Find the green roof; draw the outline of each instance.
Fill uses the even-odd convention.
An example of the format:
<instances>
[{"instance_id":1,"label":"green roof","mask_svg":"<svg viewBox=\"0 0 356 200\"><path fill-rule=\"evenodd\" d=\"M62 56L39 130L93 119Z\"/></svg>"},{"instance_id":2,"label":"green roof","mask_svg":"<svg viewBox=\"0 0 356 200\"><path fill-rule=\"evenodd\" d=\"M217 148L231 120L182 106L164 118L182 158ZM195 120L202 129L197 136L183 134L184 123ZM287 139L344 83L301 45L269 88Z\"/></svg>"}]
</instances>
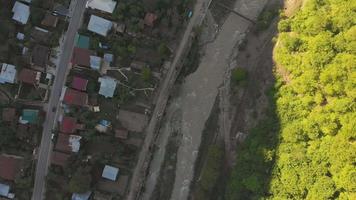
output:
<instances>
[{"instance_id":1,"label":"green roof","mask_svg":"<svg viewBox=\"0 0 356 200\"><path fill-rule=\"evenodd\" d=\"M28 123L32 124L37 122L38 118L39 111L38 110L28 109L24 109L22 113L22 115L21 119L24 121L28 121Z\"/></svg>"},{"instance_id":2,"label":"green roof","mask_svg":"<svg viewBox=\"0 0 356 200\"><path fill-rule=\"evenodd\" d=\"M90 40L90 38L86 36L77 34L75 39L76 47L87 49L89 48Z\"/></svg>"}]
</instances>

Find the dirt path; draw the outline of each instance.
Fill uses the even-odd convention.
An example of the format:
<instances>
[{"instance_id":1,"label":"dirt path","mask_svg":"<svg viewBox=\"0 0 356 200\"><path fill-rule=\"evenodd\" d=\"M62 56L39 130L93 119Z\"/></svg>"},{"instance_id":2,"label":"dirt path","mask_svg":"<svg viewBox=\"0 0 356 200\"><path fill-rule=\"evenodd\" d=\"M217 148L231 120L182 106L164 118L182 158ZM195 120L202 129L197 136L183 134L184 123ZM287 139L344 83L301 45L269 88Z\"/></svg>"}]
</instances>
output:
<instances>
[{"instance_id":1,"label":"dirt path","mask_svg":"<svg viewBox=\"0 0 356 200\"><path fill-rule=\"evenodd\" d=\"M181 111L182 113L182 120L181 129L183 137L182 143L178 151L178 158L176 168L176 176L171 199L176 200L187 199L189 192L190 184L193 178L194 166L197 156L197 154L201 140L201 136L205 123L209 116L218 92L218 87L223 83L225 70L228 65L229 58L237 42L243 38L243 33L247 30L249 23L243 19L233 14L230 14L221 29L215 41L207 46L206 51L196 72L187 77L183 83L180 95L182 99ZM236 10L254 20L263 7L266 1L256 0L240 0L235 5Z\"/></svg>"}]
</instances>

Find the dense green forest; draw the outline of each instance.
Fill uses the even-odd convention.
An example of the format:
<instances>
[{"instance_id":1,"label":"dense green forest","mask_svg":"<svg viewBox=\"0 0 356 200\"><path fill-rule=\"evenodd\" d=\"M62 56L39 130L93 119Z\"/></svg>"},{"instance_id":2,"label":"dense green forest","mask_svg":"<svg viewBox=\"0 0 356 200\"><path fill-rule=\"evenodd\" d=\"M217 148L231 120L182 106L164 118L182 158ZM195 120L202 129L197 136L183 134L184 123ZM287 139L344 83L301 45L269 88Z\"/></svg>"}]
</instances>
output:
<instances>
[{"instance_id":1,"label":"dense green forest","mask_svg":"<svg viewBox=\"0 0 356 200\"><path fill-rule=\"evenodd\" d=\"M356 0L307 0L301 9L291 18L282 18L278 25L279 33L274 53L277 68L283 68L285 72L283 76L276 73L276 85L271 91L271 108L268 118L250 132L250 136L240 148L236 166L232 173L226 195L228 199L310 199L314 200L335 199L356 199L356 68Z\"/></svg>"}]
</instances>

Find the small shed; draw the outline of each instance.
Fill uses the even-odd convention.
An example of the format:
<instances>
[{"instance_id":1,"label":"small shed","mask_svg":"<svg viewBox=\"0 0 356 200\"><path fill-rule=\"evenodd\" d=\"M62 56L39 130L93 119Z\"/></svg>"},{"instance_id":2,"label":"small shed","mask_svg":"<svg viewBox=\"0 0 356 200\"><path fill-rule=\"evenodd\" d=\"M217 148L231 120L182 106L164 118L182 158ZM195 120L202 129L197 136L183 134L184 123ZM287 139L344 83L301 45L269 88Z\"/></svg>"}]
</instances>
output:
<instances>
[{"instance_id":1,"label":"small shed","mask_svg":"<svg viewBox=\"0 0 356 200\"><path fill-rule=\"evenodd\" d=\"M96 56L90 56L90 67L95 70L100 70L101 66L101 63L102 59L100 57Z\"/></svg>"},{"instance_id":2,"label":"small shed","mask_svg":"<svg viewBox=\"0 0 356 200\"><path fill-rule=\"evenodd\" d=\"M105 165L102 175L102 177L108 179L112 181L116 181L117 175L118 177L119 169L117 168L112 166L106 165Z\"/></svg>"}]
</instances>

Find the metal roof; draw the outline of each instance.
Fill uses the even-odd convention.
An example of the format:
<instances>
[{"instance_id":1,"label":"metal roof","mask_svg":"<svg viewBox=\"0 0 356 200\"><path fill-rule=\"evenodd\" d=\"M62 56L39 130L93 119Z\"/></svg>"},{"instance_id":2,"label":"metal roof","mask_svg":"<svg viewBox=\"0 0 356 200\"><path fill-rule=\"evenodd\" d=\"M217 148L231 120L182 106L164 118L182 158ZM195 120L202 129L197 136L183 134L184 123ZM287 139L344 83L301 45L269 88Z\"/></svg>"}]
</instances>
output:
<instances>
[{"instance_id":1,"label":"metal roof","mask_svg":"<svg viewBox=\"0 0 356 200\"><path fill-rule=\"evenodd\" d=\"M10 189L10 186L5 184L0 183L0 196L4 196L7 197L9 193Z\"/></svg>"},{"instance_id":2,"label":"metal roof","mask_svg":"<svg viewBox=\"0 0 356 200\"><path fill-rule=\"evenodd\" d=\"M88 30L103 36L107 36L107 34L112 27L112 22L103 18L93 15L91 15L90 20L88 26Z\"/></svg>"},{"instance_id":3,"label":"metal roof","mask_svg":"<svg viewBox=\"0 0 356 200\"><path fill-rule=\"evenodd\" d=\"M117 84L117 80L113 78L106 76L102 77L101 77L97 80L101 83L99 93L100 94L107 98L109 97L113 97Z\"/></svg>"},{"instance_id":4,"label":"metal roof","mask_svg":"<svg viewBox=\"0 0 356 200\"><path fill-rule=\"evenodd\" d=\"M91 7L90 8L99 10L110 13L114 13L113 12L116 6L117 2L112 0L89 0L87 4L87 7Z\"/></svg>"},{"instance_id":5,"label":"metal roof","mask_svg":"<svg viewBox=\"0 0 356 200\"><path fill-rule=\"evenodd\" d=\"M105 165L102 175L102 177L113 181L116 181L117 176L119 172L119 169L118 168L107 165Z\"/></svg>"},{"instance_id":6,"label":"metal roof","mask_svg":"<svg viewBox=\"0 0 356 200\"><path fill-rule=\"evenodd\" d=\"M100 70L101 64L101 58L97 56L90 56L90 67L95 70Z\"/></svg>"},{"instance_id":7,"label":"metal roof","mask_svg":"<svg viewBox=\"0 0 356 200\"><path fill-rule=\"evenodd\" d=\"M72 195L72 198L70 199L75 200L88 200L91 195L91 193L93 192L89 191L85 193L79 193L81 194L77 193L73 193Z\"/></svg>"},{"instance_id":8,"label":"metal roof","mask_svg":"<svg viewBox=\"0 0 356 200\"><path fill-rule=\"evenodd\" d=\"M29 6L26 5L17 1L16 1L12 10L12 11L14 14L12 18L14 20L22 24L26 24L29 18L30 14L30 10Z\"/></svg>"},{"instance_id":9,"label":"metal roof","mask_svg":"<svg viewBox=\"0 0 356 200\"><path fill-rule=\"evenodd\" d=\"M14 83L17 71L15 66L9 64L3 63L1 68L0 77L0 83Z\"/></svg>"}]
</instances>

